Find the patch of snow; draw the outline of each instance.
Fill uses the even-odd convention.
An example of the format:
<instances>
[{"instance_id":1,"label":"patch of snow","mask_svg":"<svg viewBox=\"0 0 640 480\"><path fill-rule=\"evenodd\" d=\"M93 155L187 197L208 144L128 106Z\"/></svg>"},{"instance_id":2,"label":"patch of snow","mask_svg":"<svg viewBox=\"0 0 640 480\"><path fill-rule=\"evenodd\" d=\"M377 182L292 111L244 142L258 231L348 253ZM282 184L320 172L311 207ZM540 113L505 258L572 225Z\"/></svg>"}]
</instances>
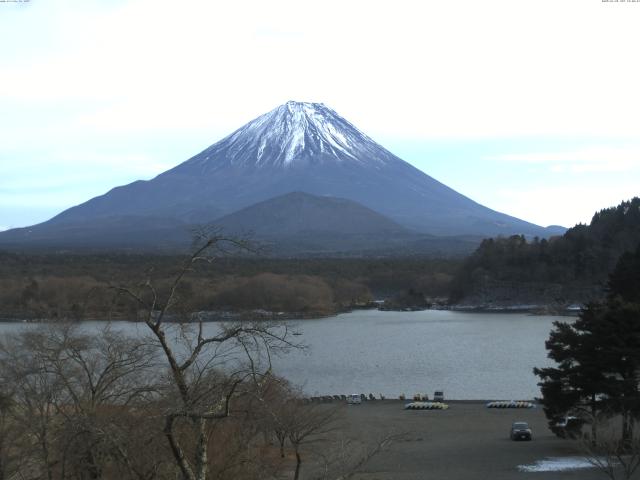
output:
<instances>
[{"instance_id":1,"label":"patch of snow","mask_svg":"<svg viewBox=\"0 0 640 480\"><path fill-rule=\"evenodd\" d=\"M316 119L316 125L322 136L332 147L353 158L355 158L350 149L351 147L345 135L332 123L321 117L322 118Z\"/></svg>"},{"instance_id":2,"label":"patch of snow","mask_svg":"<svg viewBox=\"0 0 640 480\"><path fill-rule=\"evenodd\" d=\"M290 101L253 120L210 147L201 155L193 159L193 163L199 164L205 169L210 168L213 162L223 162L237 166L249 166L254 165L287 167L294 164L299 159L320 154L323 162L333 156L334 161L341 162L348 160L360 163L370 163L378 166L402 161L383 148L334 111L320 103L294 102Z\"/></svg>"},{"instance_id":3,"label":"patch of snow","mask_svg":"<svg viewBox=\"0 0 640 480\"><path fill-rule=\"evenodd\" d=\"M258 162L259 162L262 156L264 150L266 146L266 142L267 141L263 140L260 145L258 149L257 158Z\"/></svg>"},{"instance_id":4,"label":"patch of snow","mask_svg":"<svg viewBox=\"0 0 640 480\"><path fill-rule=\"evenodd\" d=\"M520 465L516 468L522 472L555 472L577 470L581 469L594 468L594 467L585 457L550 457L528 465Z\"/></svg>"}]
</instances>

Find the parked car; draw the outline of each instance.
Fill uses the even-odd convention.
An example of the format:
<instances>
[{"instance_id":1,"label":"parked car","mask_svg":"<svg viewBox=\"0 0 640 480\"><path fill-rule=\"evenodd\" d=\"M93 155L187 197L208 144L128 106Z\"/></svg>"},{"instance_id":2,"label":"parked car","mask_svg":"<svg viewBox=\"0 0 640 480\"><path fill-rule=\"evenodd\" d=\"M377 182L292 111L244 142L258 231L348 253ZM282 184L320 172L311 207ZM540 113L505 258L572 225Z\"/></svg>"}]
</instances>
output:
<instances>
[{"instance_id":1,"label":"parked car","mask_svg":"<svg viewBox=\"0 0 640 480\"><path fill-rule=\"evenodd\" d=\"M582 428L586 421L576 416L566 416L551 426L551 429L553 433L562 438L576 439L582 437Z\"/></svg>"},{"instance_id":2,"label":"parked car","mask_svg":"<svg viewBox=\"0 0 640 480\"><path fill-rule=\"evenodd\" d=\"M557 427L562 428L566 428L572 423L573 423L578 420L578 417L572 416L565 416L559 421L554 425Z\"/></svg>"},{"instance_id":3,"label":"parked car","mask_svg":"<svg viewBox=\"0 0 640 480\"><path fill-rule=\"evenodd\" d=\"M360 394L349 394L351 395L347 395L347 403L353 405L362 403L362 399Z\"/></svg>"},{"instance_id":4,"label":"parked car","mask_svg":"<svg viewBox=\"0 0 640 480\"><path fill-rule=\"evenodd\" d=\"M532 440L532 432L527 422L517 421L519 422L513 422L511 428L510 432L510 436L511 440Z\"/></svg>"},{"instance_id":5,"label":"parked car","mask_svg":"<svg viewBox=\"0 0 640 480\"><path fill-rule=\"evenodd\" d=\"M433 400L436 402L444 402L444 392L442 391L435 391L433 396Z\"/></svg>"}]
</instances>

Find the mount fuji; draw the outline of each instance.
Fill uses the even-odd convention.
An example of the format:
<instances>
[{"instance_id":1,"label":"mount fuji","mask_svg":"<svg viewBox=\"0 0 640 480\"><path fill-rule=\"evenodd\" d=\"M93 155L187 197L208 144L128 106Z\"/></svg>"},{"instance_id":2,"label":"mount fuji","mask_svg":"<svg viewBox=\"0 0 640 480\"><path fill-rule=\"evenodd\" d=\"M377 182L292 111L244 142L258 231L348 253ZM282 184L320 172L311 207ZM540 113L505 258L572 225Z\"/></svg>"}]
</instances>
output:
<instances>
[{"instance_id":1,"label":"mount fuji","mask_svg":"<svg viewBox=\"0 0 640 480\"><path fill-rule=\"evenodd\" d=\"M300 202L300 195L286 195L297 191L319 198L313 202L335 199L347 200L363 208L336 209L340 203L332 202L333 215L346 217L335 225L358 224L357 215L368 212L367 235L390 235L389 224L397 225L392 234L444 236L471 236L478 237L518 234L544 237L563 232L563 228L544 228L485 207L446 186L389 152L324 104L290 101L257 118L188 160L148 181L138 181L119 187L63 212L46 222L30 227L15 229L0 233L0 244L70 247L167 247L184 243L190 225L219 222L224 225L229 215L270 199L283 196L285 200L263 204L259 210L264 219L264 208L283 209L283 201ZM301 229L318 230L327 217L317 217L294 209L292 215L309 215ZM249 217L243 215L243 226L252 227ZM373 228L374 217L380 221L380 229Z\"/></svg>"}]
</instances>

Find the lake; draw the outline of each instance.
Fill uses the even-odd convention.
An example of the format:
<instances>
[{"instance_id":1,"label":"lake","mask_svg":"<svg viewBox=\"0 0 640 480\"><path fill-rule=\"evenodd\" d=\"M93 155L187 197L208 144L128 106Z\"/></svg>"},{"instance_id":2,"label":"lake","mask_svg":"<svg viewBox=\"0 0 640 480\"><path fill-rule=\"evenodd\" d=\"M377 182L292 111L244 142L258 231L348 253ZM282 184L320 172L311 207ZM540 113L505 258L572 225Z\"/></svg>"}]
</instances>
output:
<instances>
[{"instance_id":1,"label":"lake","mask_svg":"<svg viewBox=\"0 0 640 480\"><path fill-rule=\"evenodd\" d=\"M520 313L474 313L450 311L389 312L366 310L344 314L329 318L299 322L298 327L303 334L300 338L311 347L308 353L294 352L275 361L276 372L300 385L310 394L372 393L395 397L402 393L411 396L415 393L427 393L432 396L434 390L443 390L449 399L529 399L540 395L537 380L532 371L533 367L551 365L551 361L547 359L544 342L548 337L554 320L563 320L562 317L536 316Z\"/></svg>"},{"instance_id":2,"label":"lake","mask_svg":"<svg viewBox=\"0 0 640 480\"><path fill-rule=\"evenodd\" d=\"M554 320L571 321L567 317L536 316L520 313L478 313L430 310L415 312L397 312L362 310L326 318L292 322L302 335L294 338L310 347L304 351L296 351L274 359L274 372L301 386L307 395L362 393L395 397L402 393L408 396L418 393L427 393L431 396L434 390L444 390L446 397L452 399L529 399L540 395L536 377L532 373L533 367L550 365L544 345ZM135 334L143 325L119 321L117 327ZM0 324L0 333L25 328L25 324ZM98 328L99 322L85 322L85 328ZM208 324L207 329L216 328L214 324Z\"/></svg>"}]
</instances>

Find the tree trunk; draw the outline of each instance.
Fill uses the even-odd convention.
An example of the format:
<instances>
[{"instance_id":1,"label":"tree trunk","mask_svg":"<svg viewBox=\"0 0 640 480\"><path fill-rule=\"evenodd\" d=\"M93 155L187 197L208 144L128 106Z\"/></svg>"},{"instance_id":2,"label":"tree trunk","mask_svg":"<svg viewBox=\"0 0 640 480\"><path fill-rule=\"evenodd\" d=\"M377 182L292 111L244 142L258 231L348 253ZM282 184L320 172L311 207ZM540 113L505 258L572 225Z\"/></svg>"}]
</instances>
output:
<instances>
[{"instance_id":1,"label":"tree trunk","mask_svg":"<svg viewBox=\"0 0 640 480\"><path fill-rule=\"evenodd\" d=\"M596 396L592 397L591 410L591 443L594 447L597 443L597 425L596 416L597 414L595 401L595 397Z\"/></svg>"},{"instance_id":2,"label":"tree trunk","mask_svg":"<svg viewBox=\"0 0 640 480\"><path fill-rule=\"evenodd\" d=\"M183 480L195 480L196 478L187 459L186 458L182 449L179 443L175 437L173 428L174 426L174 418L170 416L166 416L165 423L164 434L167 439L177 465L182 475Z\"/></svg>"},{"instance_id":3,"label":"tree trunk","mask_svg":"<svg viewBox=\"0 0 640 480\"><path fill-rule=\"evenodd\" d=\"M47 438L48 430L46 424L42 424L40 431L40 444L42 456L47 475L47 480L53 480L53 474L51 466L50 457ZM65 458L66 456L66 447L65 449Z\"/></svg>"},{"instance_id":4,"label":"tree trunk","mask_svg":"<svg viewBox=\"0 0 640 480\"><path fill-rule=\"evenodd\" d=\"M206 480L208 467L207 442L208 438L206 430L206 421L203 417L197 420L198 424L198 442L196 452L197 480Z\"/></svg>"},{"instance_id":5,"label":"tree trunk","mask_svg":"<svg viewBox=\"0 0 640 480\"><path fill-rule=\"evenodd\" d=\"M2 454L1 456L2 451L0 447L0 480L4 480L5 478L5 473L4 471L5 467L2 460Z\"/></svg>"},{"instance_id":6,"label":"tree trunk","mask_svg":"<svg viewBox=\"0 0 640 480\"><path fill-rule=\"evenodd\" d=\"M91 480L100 480L102 477L102 472L100 466L96 462L95 456L91 450L90 446L85 456L85 458L87 465L87 472Z\"/></svg>"},{"instance_id":7,"label":"tree trunk","mask_svg":"<svg viewBox=\"0 0 640 480\"><path fill-rule=\"evenodd\" d=\"M623 446L625 450L629 448L631 444L633 435L633 417L627 409L622 412L622 440Z\"/></svg>"},{"instance_id":8,"label":"tree trunk","mask_svg":"<svg viewBox=\"0 0 640 480\"><path fill-rule=\"evenodd\" d=\"M275 429L274 432L273 432L277 440L279 447L280 456L281 458L285 458L285 453L284 448L287 437L285 432L282 430Z\"/></svg>"},{"instance_id":9,"label":"tree trunk","mask_svg":"<svg viewBox=\"0 0 640 480\"><path fill-rule=\"evenodd\" d=\"M294 477L294 480L298 480L299 478L300 471L301 465L301 457L299 452L296 448L295 456L296 454L296 465Z\"/></svg>"}]
</instances>

